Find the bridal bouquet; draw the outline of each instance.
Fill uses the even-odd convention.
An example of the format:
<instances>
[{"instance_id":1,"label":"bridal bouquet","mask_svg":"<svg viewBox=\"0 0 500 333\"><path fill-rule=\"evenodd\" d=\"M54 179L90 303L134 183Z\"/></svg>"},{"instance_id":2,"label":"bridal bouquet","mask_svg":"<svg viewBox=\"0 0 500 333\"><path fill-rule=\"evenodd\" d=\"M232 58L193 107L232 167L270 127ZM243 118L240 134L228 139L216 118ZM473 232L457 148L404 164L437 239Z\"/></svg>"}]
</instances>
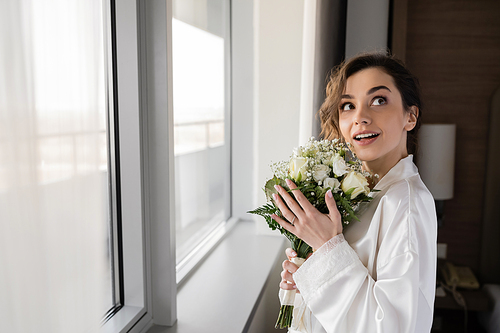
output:
<instances>
[{"instance_id":1,"label":"bridal bouquet","mask_svg":"<svg viewBox=\"0 0 500 333\"><path fill-rule=\"evenodd\" d=\"M317 141L312 137L305 145L294 149L293 154L288 161L277 162L271 165L274 177L266 182L264 189L268 203L248 213L259 215L264 217L269 227L273 230L278 230L290 240L292 249L297 253L297 257L291 261L300 266L313 250L310 246L290 232L283 228L271 218L271 214L282 215L272 197L273 193L277 193L273 185L279 185L291 192L285 181L287 178L293 181L312 205L322 213L329 213L325 200L326 191L331 190L342 219L342 223L344 228L351 222L358 219L355 213L360 203L371 201L370 190L367 179L371 175L361 169L361 162L351 153L346 144L341 142L337 139ZM280 311L276 325L276 328L290 327L293 319L293 307L296 290L286 290L282 298Z\"/></svg>"}]
</instances>

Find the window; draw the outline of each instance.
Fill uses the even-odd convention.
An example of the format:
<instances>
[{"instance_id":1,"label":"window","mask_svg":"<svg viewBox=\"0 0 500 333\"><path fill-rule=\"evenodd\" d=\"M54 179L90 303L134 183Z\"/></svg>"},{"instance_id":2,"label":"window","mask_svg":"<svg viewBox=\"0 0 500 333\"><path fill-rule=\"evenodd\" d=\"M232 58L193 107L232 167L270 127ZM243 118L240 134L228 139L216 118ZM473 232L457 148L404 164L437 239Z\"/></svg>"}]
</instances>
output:
<instances>
[{"instance_id":1,"label":"window","mask_svg":"<svg viewBox=\"0 0 500 333\"><path fill-rule=\"evenodd\" d=\"M175 147L175 191L176 254L178 266L182 265L196 247L213 231L230 217L229 168L230 155L229 114L229 51L229 5L227 0L203 1L191 1L173 0L172 36L174 137Z\"/></svg>"},{"instance_id":2,"label":"window","mask_svg":"<svg viewBox=\"0 0 500 333\"><path fill-rule=\"evenodd\" d=\"M175 322L176 260L172 246L175 236L171 229L178 220L178 267L183 265L209 236L224 233L230 215L229 44L229 0L186 1L106 0L97 1L75 0L7 0L0 3L0 61L0 296L0 319L4 330L16 332L77 332L91 331L139 333L152 324L170 325ZM196 52L206 52L206 59L191 58L189 68L205 60L203 71L211 70L211 80L195 72L196 86L191 81L191 92L175 91L176 96L192 96L176 106L175 121L171 121L172 112L172 73L170 69L172 38L171 24L194 42L204 44ZM201 191L198 199L185 198L189 186ZM173 187L174 165L178 170L179 179ZM180 11L172 23L172 5ZM194 134L203 133L196 141L188 142L183 138L196 138ZM179 220L171 215L177 203ZM176 192L182 200L175 202ZM174 136L178 144L174 152Z\"/></svg>"},{"instance_id":3,"label":"window","mask_svg":"<svg viewBox=\"0 0 500 333\"><path fill-rule=\"evenodd\" d=\"M113 241L116 230L116 210L117 202L114 133L114 119L110 99L112 95L107 34L110 23L108 1L27 0L2 2L0 9L0 20L6 28L0 29L0 176L0 265L2 269L0 276L0 319L5 330L15 332L84 332L93 330L105 315L120 305L117 252L117 244Z\"/></svg>"}]
</instances>

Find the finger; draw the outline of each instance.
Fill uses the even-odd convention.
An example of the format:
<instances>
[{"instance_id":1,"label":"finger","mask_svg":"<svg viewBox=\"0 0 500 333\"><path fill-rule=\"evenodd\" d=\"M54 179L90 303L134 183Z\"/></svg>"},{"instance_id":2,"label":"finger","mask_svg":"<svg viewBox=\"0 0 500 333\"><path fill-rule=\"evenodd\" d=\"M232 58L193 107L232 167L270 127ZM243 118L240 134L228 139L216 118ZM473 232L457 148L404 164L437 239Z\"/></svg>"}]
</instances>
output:
<instances>
[{"instance_id":1,"label":"finger","mask_svg":"<svg viewBox=\"0 0 500 333\"><path fill-rule=\"evenodd\" d=\"M298 269L298 266L290 261L286 260L285 260L282 264L283 269L291 273L291 274L295 273Z\"/></svg>"},{"instance_id":2,"label":"finger","mask_svg":"<svg viewBox=\"0 0 500 333\"><path fill-rule=\"evenodd\" d=\"M281 196L284 201L294 215L298 217L300 219L303 215L303 210L301 206L297 202L284 188L278 185L275 185L275 188Z\"/></svg>"},{"instance_id":3,"label":"finger","mask_svg":"<svg viewBox=\"0 0 500 333\"><path fill-rule=\"evenodd\" d=\"M284 269L281 273L282 280L284 280L293 284L294 284L294 281L292 275L289 271L285 270Z\"/></svg>"},{"instance_id":4,"label":"finger","mask_svg":"<svg viewBox=\"0 0 500 333\"><path fill-rule=\"evenodd\" d=\"M284 204L281 197L277 194L273 194L273 198L276 204L280 210L283 216L289 224L292 224L292 220L294 223L296 219L296 215L291 211L290 210L287 205Z\"/></svg>"},{"instance_id":5,"label":"finger","mask_svg":"<svg viewBox=\"0 0 500 333\"><path fill-rule=\"evenodd\" d=\"M325 200L329 213L330 214L328 214L331 220L339 219L338 218L338 217L340 214L337 207L336 202L331 191L332 190L328 190L325 195Z\"/></svg>"},{"instance_id":6,"label":"finger","mask_svg":"<svg viewBox=\"0 0 500 333\"><path fill-rule=\"evenodd\" d=\"M271 218L280 224L281 227L290 232L293 233L295 232L295 227L289 222L284 220L280 217L275 214L271 214Z\"/></svg>"},{"instance_id":7,"label":"finger","mask_svg":"<svg viewBox=\"0 0 500 333\"><path fill-rule=\"evenodd\" d=\"M285 252L287 257L290 261L292 257L293 258L297 256L297 253L291 248L287 248Z\"/></svg>"},{"instance_id":8,"label":"finger","mask_svg":"<svg viewBox=\"0 0 500 333\"><path fill-rule=\"evenodd\" d=\"M296 285L294 284L290 284L285 281L282 280L279 285L281 289L286 290L292 290L296 289Z\"/></svg>"},{"instance_id":9,"label":"finger","mask_svg":"<svg viewBox=\"0 0 500 333\"><path fill-rule=\"evenodd\" d=\"M289 179L285 180L290 189L291 189L295 199L299 203L303 210L307 210L311 208L313 208L313 206L301 191L297 189L297 186Z\"/></svg>"}]
</instances>

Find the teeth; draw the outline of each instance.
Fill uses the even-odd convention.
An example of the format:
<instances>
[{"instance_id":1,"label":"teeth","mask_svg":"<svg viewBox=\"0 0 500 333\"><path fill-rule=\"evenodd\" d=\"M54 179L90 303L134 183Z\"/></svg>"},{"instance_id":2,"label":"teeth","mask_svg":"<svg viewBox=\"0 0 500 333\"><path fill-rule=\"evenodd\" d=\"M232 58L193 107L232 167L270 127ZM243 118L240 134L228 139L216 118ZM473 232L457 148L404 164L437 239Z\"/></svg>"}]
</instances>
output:
<instances>
[{"instance_id":1,"label":"teeth","mask_svg":"<svg viewBox=\"0 0 500 333\"><path fill-rule=\"evenodd\" d=\"M365 134L360 134L355 137L355 139L359 139L366 138L374 136L375 136L379 135L375 133L369 133Z\"/></svg>"}]
</instances>

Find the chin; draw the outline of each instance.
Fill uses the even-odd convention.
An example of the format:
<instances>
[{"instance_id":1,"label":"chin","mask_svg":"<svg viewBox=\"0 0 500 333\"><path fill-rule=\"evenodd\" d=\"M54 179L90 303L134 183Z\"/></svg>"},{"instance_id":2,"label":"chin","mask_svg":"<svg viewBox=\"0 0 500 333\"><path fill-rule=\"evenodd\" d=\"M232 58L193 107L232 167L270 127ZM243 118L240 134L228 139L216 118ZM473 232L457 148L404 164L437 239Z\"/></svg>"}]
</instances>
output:
<instances>
[{"instance_id":1,"label":"chin","mask_svg":"<svg viewBox=\"0 0 500 333\"><path fill-rule=\"evenodd\" d=\"M360 154L356 153L357 158L363 162L370 162L378 159L379 157L379 156L375 154L365 153L361 152Z\"/></svg>"},{"instance_id":2,"label":"chin","mask_svg":"<svg viewBox=\"0 0 500 333\"><path fill-rule=\"evenodd\" d=\"M361 160L362 161L370 161L376 159L378 156L377 152L374 152L373 149L363 149L359 147L357 147L353 145L352 147L355 154L356 154L357 158Z\"/></svg>"}]
</instances>

